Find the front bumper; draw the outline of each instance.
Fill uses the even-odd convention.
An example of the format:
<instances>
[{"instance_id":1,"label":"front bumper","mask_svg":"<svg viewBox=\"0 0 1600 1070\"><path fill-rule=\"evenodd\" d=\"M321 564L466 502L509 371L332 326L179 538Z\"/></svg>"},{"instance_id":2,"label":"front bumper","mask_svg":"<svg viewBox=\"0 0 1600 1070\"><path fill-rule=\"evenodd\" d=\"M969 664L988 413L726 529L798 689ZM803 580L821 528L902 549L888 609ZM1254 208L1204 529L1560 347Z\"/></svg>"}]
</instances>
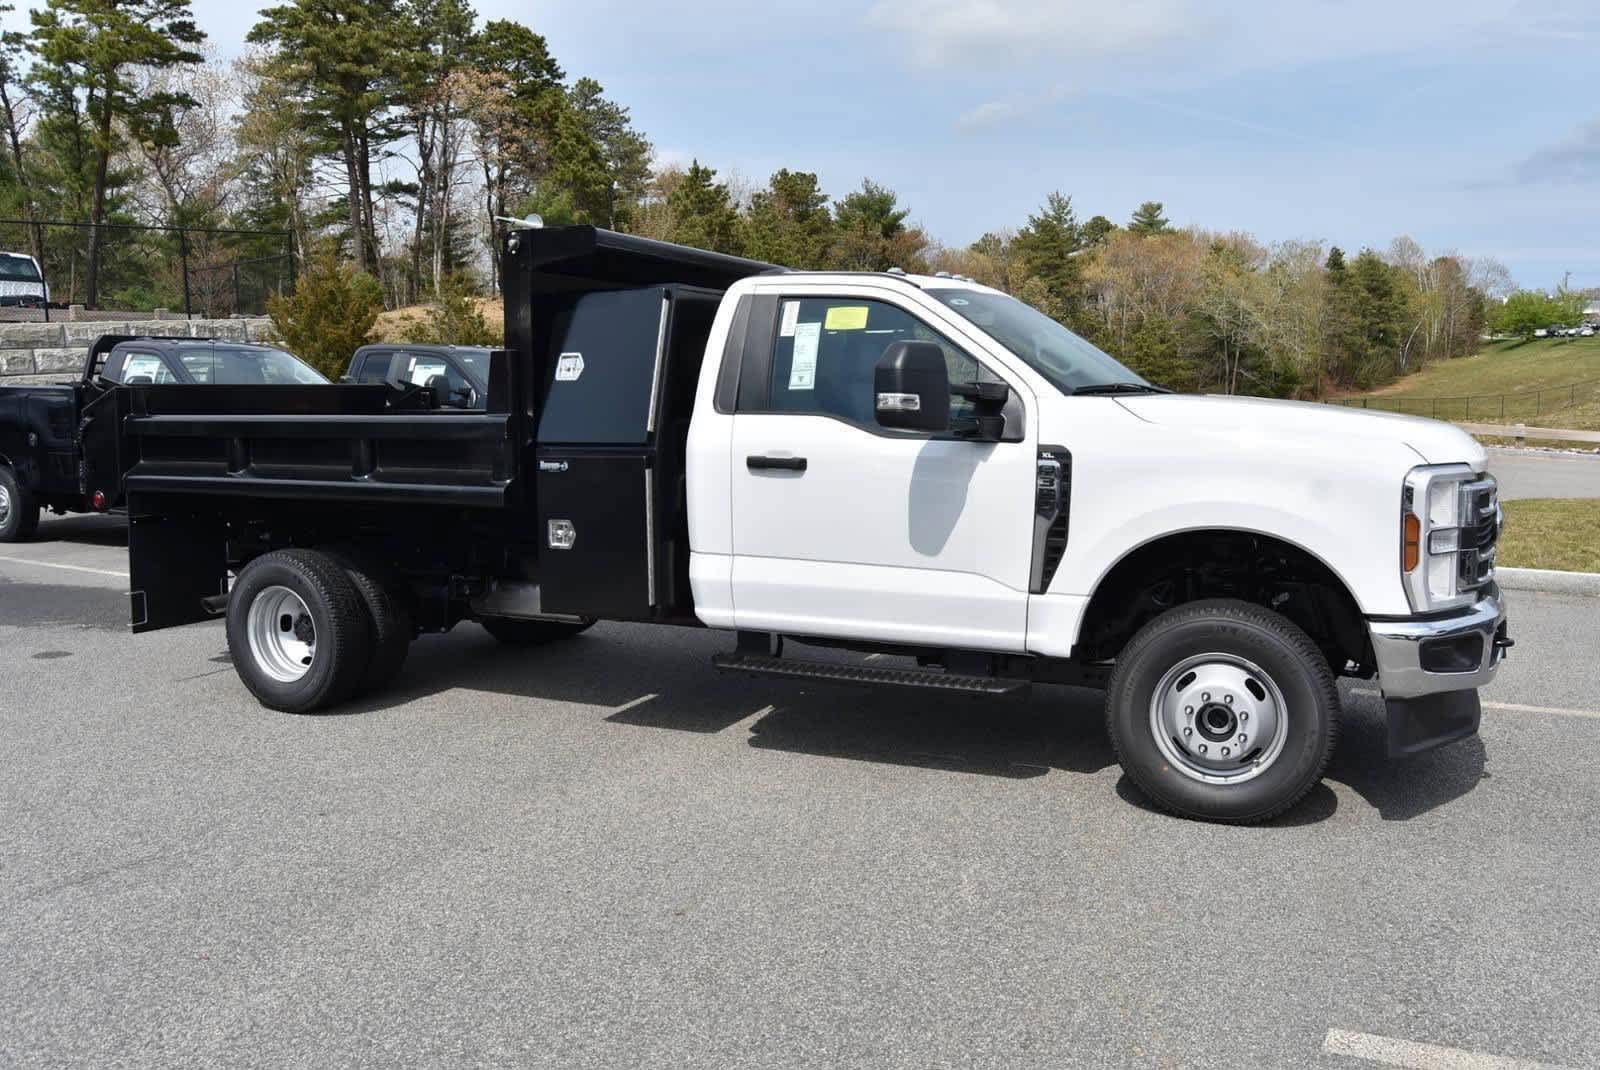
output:
<instances>
[{"instance_id":1,"label":"front bumper","mask_svg":"<svg viewBox=\"0 0 1600 1070\"><path fill-rule=\"evenodd\" d=\"M1387 709L1389 756L1399 757L1424 751L1476 734L1482 712L1477 690L1492 681L1511 641L1506 636L1506 612L1497 589L1491 587L1488 596L1468 609L1445 618L1369 621L1371 642Z\"/></svg>"},{"instance_id":2,"label":"front bumper","mask_svg":"<svg viewBox=\"0 0 1600 1070\"><path fill-rule=\"evenodd\" d=\"M1443 618L1369 621L1370 635L1381 687L1386 698L1398 699L1480 688L1492 681L1510 643L1506 638L1506 612L1497 588L1492 588L1486 597L1462 612Z\"/></svg>"}]
</instances>

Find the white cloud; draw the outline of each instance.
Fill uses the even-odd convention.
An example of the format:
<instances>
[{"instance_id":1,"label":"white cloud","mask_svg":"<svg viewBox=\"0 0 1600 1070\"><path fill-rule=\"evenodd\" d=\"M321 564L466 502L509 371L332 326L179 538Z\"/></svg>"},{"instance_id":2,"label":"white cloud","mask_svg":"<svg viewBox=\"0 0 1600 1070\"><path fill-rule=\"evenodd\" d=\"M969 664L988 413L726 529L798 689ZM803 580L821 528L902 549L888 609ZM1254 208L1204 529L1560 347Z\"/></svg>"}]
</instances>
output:
<instances>
[{"instance_id":1,"label":"white cloud","mask_svg":"<svg viewBox=\"0 0 1600 1070\"><path fill-rule=\"evenodd\" d=\"M902 0L880 0L867 14L869 25L908 38L918 61L928 65L963 64L985 60L1067 56L1138 49L1173 38L1190 21L1189 0L1127 0L1112 4L1075 2L1029 3L1018 0L926 0L922 3L907 3Z\"/></svg>"},{"instance_id":2,"label":"white cloud","mask_svg":"<svg viewBox=\"0 0 1600 1070\"><path fill-rule=\"evenodd\" d=\"M954 124L958 130L969 131L977 131L997 126L1022 117L1029 113L1032 109L1028 101L1022 98L1008 98L988 101L967 110L956 117Z\"/></svg>"},{"instance_id":3,"label":"white cloud","mask_svg":"<svg viewBox=\"0 0 1600 1070\"><path fill-rule=\"evenodd\" d=\"M1520 181L1531 183L1572 183L1577 184L1600 183L1600 117L1583 124L1567 139L1534 152L1518 164L1515 174Z\"/></svg>"},{"instance_id":4,"label":"white cloud","mask_svg":"<svg viewBox=\"0 0 1600 1070\"><path fill-rule=\"evenodd\" d=\"M1049 66L1054 76L1088 89L1098 82L1150 85L1192 84L1252 70L1279 69L1379 54L1411 52L1423 57L1461 46L1518 47L1520 39L1592 40L1600 31L1600 20L1589 5L1573 0L1485 0L1241 0L1226 4L1203 0L1003 0L878 0L865 16L870 27L904 39L914 62L980 76L998 71L1016 75L1022 68Z\"/></svg>"}]
</instances>

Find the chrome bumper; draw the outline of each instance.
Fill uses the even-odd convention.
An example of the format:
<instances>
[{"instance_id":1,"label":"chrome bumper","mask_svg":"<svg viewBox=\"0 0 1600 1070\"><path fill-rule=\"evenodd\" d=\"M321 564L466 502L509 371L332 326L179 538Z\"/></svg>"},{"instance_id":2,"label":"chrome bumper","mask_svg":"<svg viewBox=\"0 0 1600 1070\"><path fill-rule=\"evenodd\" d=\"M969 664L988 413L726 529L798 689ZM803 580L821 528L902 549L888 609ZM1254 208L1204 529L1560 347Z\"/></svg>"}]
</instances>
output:
<instances>
[{"instance_id":1,"label":"chrome bumper","mask_svg":"<svg viewBox=\"0 0 1600 1070\"><path fill-rule=\"evenodd\" d=\"M1369 621L1370 635L1381 687L1386 699L1402 699L1481 688L1493 680L1508 644L1505 635L1506 612L1498 590L1491 587L1491 593L1473 606L1454 615L1438 619ZM1475 657L1473 639L1478 640Z\"/></svg>"}]
</instances>

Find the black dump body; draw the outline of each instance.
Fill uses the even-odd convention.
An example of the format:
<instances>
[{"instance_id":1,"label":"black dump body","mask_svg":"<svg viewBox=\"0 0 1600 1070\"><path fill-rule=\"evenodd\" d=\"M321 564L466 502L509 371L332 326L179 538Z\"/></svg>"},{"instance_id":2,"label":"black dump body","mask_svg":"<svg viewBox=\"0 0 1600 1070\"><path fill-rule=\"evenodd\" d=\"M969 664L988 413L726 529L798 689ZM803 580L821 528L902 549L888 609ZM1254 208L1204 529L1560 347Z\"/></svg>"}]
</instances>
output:
<instances>
[{"instance_id":1,"label":"black dump body","mask_svg":"<svg viewBox=\"0 0 1600 1070\"><path fill-rule=\"evenodd\" d=\"M300 387L139 387L119 389L131 530L130 553L135 631L204 619L201 600L222 590L227 571L278 547L361 544L406 577L419 599L417 618L425 628L444 628L471 614L552 615L691 622L684 454L700 363L724 288L772 266L584 227L515 231L503 251L507 348L492 355L485 411L441 408L429 391L377 384Z\"/></svg>"}]
</instances>

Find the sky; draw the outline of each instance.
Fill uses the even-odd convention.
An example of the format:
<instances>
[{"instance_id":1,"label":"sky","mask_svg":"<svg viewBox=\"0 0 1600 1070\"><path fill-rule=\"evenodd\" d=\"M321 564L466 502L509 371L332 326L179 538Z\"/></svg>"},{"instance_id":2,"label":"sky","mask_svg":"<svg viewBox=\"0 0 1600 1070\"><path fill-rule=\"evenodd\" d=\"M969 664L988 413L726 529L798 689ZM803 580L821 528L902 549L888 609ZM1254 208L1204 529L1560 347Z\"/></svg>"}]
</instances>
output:
<instances>
[{"instance_id":1,"label":"sky","mask_svg":"<svg viewBox=\"0 0 1600 1070\"><path fill-rule=\"evenodd\" d=\"M916 221L946 245L962 245L993 229L1020 227L1053 189L1069 194L1082 219L1098 213L1123 223L1141 201L1159 200L1174 224L1249 231L1262 241L1324 240L1353 251L1406 233L1430 251L1499 258L1525 287L1600 287L1600 4L1592 0L977 0L696 0L691 4L605 0L476 0L483 18L516 18L543 35L569 76L594 76L632 115L663 161L704 163L758 185L779 167L817 172L830 195L841 196L869 177L896 190ZM194 0L195 15L223 58L238 54L257 5L235 0Z\"/></svg>"}]
</instances>

